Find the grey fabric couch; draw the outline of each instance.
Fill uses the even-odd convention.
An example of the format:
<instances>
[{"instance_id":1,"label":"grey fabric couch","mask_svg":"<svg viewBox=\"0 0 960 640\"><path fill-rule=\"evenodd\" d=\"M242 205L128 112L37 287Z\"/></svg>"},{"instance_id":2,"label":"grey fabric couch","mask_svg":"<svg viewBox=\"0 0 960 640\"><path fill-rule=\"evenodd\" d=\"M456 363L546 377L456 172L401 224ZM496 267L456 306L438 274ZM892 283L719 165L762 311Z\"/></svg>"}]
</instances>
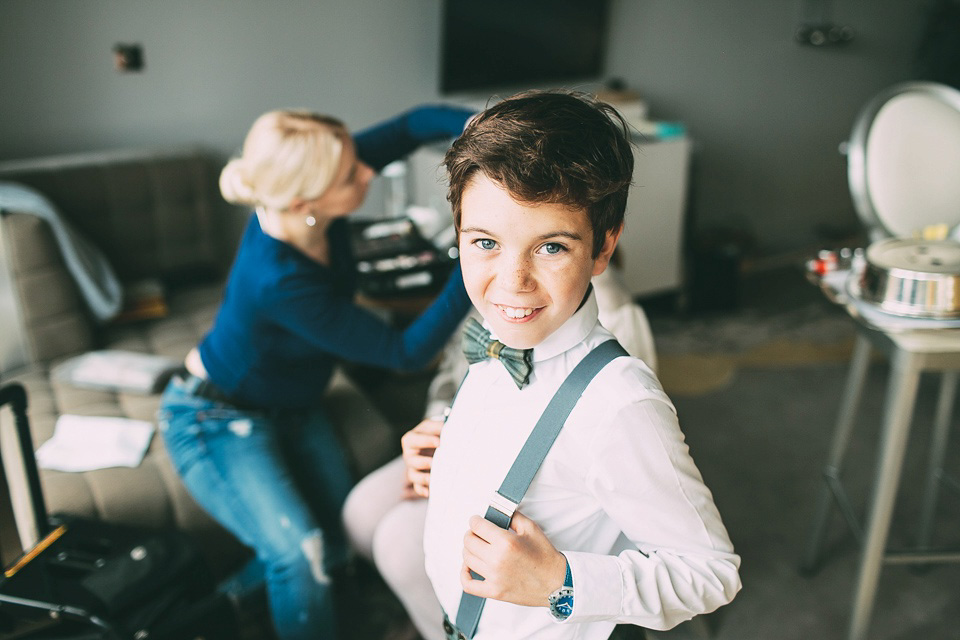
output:
<instances>
[{"instance_id":1,"label":"grey fabric couch","mask_svg":"<svg viewBox=\"0 0 960 640\"><path fill-rule=\"evenodd\" d=\"M57 416L66 413L154 420L159 396L84 390L51 379L50 370L58 363L89 350L111 348L153 353L182 359L212 323L220 299L224 277L248 214L224 203L215 184L221 161L197 148L99 153L0 163L0 179L36 188L54 203L67 220L105 253L123 282L150 277L164 281L169 314L159 319L101 326L92 320L67 269L45 221L13 211L0 215L0 383L19 381L26 386L35 448L52 436ZM215 570L222 573L243 559L244 549L193 502L174 472L159 434L155 434L144 462L137 468L115 468L79 473L41 470L42 483L49 510L157 528L178 527L197 537ZM396 454L400 447L395 432L348 377L339 371L325 400L359 475L365 474ZM13 441L11 414L0 412L0 442L22 545L28 546L36 537L27 514L28 504Z\"/></svg>"}]
</instances>

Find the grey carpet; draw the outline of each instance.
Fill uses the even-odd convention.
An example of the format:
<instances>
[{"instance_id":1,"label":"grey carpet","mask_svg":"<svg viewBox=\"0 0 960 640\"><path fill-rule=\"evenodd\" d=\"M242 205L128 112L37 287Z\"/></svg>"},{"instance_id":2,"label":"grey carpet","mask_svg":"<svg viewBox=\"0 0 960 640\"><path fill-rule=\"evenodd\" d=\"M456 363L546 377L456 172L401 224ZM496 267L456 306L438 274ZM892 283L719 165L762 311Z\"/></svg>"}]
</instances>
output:
<instances>
[{"instance_id":1,"label":"grey carpet","mask_svg":"<svg viewBox=\"0 0 960 640\"><path fill-rule=\"evenodd\" d=\"M714 640L840 639L846 637L859 552L837 514L834 518L821 571L812 577L802 577L797 571L819 487L819 469L825 459L846 373L843 364L785 369L740 369L728 387L699 397L674 398L693 455L715 499L742 560L743 589L733 603L710 617ZM870 636L877 640L960 639L960 564L938 566L920 574L900 565L883 569ZM932 376L922 381L916 417L891 535L891 544L908 545L915 530L929 429L937 384ZM881 419L887 367L881 363L872 368L844 475L853 503L864 506L873 476L878 426ZM943 492L939 505L935 543L960 546L960 511L957 496ZM960 469L960 458L955 445L950 453L948 468ZM662 638L698 637L682 627Z\"/></svg>"}]
</instances>

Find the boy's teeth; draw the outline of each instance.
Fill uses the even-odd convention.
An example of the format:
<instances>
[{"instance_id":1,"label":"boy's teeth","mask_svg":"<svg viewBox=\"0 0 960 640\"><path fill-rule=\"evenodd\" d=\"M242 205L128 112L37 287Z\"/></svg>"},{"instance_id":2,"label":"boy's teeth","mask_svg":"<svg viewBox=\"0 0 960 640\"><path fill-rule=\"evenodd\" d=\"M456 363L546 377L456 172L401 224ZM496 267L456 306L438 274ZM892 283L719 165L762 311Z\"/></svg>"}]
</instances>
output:
<instances>
[{"instance_id":1,"label":"boy's teeth","mask_svg":"<svg viewBox=\"0 0 960 640\"><path fill-rule=\"evenodd\" d=\"M520 318L525 317L533 313L533 308L516 308L503 306L501 307L507 316L513 318Z\"/></svg>"}]
</instances>

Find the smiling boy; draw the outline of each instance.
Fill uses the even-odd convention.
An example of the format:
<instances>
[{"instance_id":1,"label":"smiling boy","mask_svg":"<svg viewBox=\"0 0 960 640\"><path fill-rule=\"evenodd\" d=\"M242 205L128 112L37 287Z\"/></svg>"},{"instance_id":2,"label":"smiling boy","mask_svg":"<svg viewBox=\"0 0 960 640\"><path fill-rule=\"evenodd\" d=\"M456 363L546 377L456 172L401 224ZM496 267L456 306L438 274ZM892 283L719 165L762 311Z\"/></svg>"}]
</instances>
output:
<instances>
[{"instance_id":1,"label":"smiling boy","mask_svg":"<svg viewBox=\"0 0 960 640\"><path fill-rule=\"evenodd\" d=\"M532 92L510 98L477 115L445 157L467 293L484 320L484 328L505 347L525 351L530 372L491 357L472 364L444 427L432 467L424 544L427 572L445 612L448 638L471 632L454 628L463 592L487 598L474 638L484 640L519 638L606 639L619 622L663 630L729 602L740 588L739 563L711 496L690 456L673 407L650 369L641 360L620 356L603 368L576 403L506 531L481 517L542 412L570 371L595 347L612 337L597 321L597 304L589 280L605 270L620 236L634 161L623 122L610 107L575 94Z\"/></svg>"}]
</instances>

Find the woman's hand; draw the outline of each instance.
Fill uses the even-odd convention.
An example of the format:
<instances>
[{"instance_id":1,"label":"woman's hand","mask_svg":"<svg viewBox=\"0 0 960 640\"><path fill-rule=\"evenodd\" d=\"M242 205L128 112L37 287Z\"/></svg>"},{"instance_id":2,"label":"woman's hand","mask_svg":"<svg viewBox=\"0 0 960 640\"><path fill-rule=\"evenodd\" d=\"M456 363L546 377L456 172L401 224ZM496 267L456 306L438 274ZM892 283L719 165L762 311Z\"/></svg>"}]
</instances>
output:
<instances>
[{"instance_id":1,"label":"woman's hand","mask_svg":"<svg viewBox=\"0 0 960 640\"><path fill-rule=\"evenodd\" d=\"M428 497L429 493L430 474L434 453L440 442L440 432L443 426L443 420L438 418L427 418L401 437L402 456L406 466L406 477L411 486L407 488L413 492L409 497Z\"/></svg>"}]
</instances>

